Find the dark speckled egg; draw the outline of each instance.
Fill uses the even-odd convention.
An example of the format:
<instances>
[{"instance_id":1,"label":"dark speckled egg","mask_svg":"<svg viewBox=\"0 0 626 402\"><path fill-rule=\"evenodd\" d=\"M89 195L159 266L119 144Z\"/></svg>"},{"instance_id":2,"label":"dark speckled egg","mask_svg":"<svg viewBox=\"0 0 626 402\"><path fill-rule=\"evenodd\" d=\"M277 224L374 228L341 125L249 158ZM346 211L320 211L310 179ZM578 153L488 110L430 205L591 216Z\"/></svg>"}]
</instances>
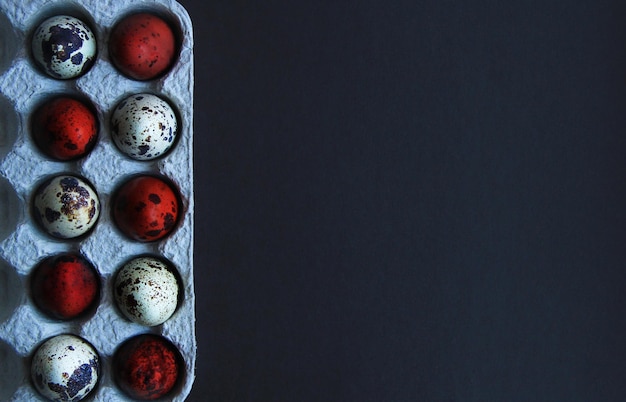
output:
<instances>
[{"instance_id":1,"label":"dark speckled egg","mask_svg":"<svg viewBox=\"0 0 626 402\"><path fill-rule=\"evenodd\" d=\"M112 30L109 43L109 53L114 64L124 75L137 80L147 80L159 77L169 69L173 62L176 50L175 36L169 24L158 16L148 13L140 13L131 15L121 20Z\"/></svg>"},{"instance_id":2,"label":"dark speckled egg","mask_svg":"<svg viewBox=\"0 0 626 402\"><path fill-rule=\"evenodd\" d=\"M57 238L66 239L76 238L85 234L92 229L98 220L100 209L100 203L96 192L89 184L80 178L69 175L62 175L51 178L37 189L33 201L33 212L36 219L47 233Z\"/></svg>"},{"instance_id":3,"label":"dark speckled egg","mask_svg":"<svg viewBox=\"0 0 626 402\"><path fill-rule=\"evenodd\" d=\"M114 355L113 364L113 371L117 385L131 398L141 400L152 400L162 398L170 394L178 382L182 365L179 351L171 342L162 336L151 334L143 334L134 337L123 343Z\"/></svg>"},{"instance_id":4,"label":"dark speckled egg","mask_svg":"<svg viewBox=\"0 0 626 402\"><path fill-rule=\"evenodd\" d=\"M46 340L34 353L31 364L31 374L33 385L43 396L53 401L81 401L90 394L95 388L99 379L100 369L99 357L96 350L89 342L75 335L63 334Z\"/></svg>"},{"instance_id":5,"label":"dark speckled egg","mask_svg":"<svg viewBox=\"0 0 626 402\"><path fill-rule=\"evenodd\" d=\"M142 242L156 241L165 237L174 230L179 216L180 206L176 191L163 179L153 176L137 176L124 183L119 189L114 197L113 210L114 220L120 230L130 238Z\"/></svg>"},{"instance_id":6,"label":"dark speckled egg","mask_svg":"<svg viewBox=\"0 0 626 402\"><path fill-rule=\"evenodd\" d=\"M72 16L62 15L46 19L35 31L32 38L32 53L35 61L44 72L55 79L71 79L85 74L93 64L96 58L97 48L95 36L89 26L82 21Z\"/></svg>"},{"instance_id":7,"label":"dark speckled egg","mask_svg":"<svg viewBox=\"0 0 626 402\"><path fill-rule=\"evenodd\" d=\"M33 117L33 137L40 150L51 158L62 161L67 161L80 158L88 154L93 148L98 137L98 121L92 108L77 99L64 96L48 101L36 110Z\"/></svg>"},{"instance_id":8,"label":"dark speckled egg","mask_svg":"<svg viewBox=\"0 0 626 402\"><path fill-rule=\"evenodd\" d=\"M82 315L95 305L100 291L100 284L97 272L91 263L79 254L71 253L64 253L59 255L51 256L40 262L35 268L31 280L31 293L36 306L47 315L55 319L68 320L76 318Z\"/></svg>"}]
</instances>

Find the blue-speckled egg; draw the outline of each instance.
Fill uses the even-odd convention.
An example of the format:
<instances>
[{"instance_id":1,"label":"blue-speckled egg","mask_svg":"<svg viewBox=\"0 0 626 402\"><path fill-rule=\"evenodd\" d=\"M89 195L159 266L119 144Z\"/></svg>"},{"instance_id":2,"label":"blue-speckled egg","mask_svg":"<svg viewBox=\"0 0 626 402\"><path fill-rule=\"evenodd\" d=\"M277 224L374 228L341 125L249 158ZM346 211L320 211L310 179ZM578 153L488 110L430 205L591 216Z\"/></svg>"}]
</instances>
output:
<instances>
[{"instance_id":1,"label":"blue-speckled egg","mask_svg":"<svg viewBox=\"0 0 626 402\"><path fill-rule=\"evenodd\" d=\"M174 111L168 102L153 94L143 93L133 95L120 102L113 112L111 122L111 133L115 144L123 153L136 160L151 160L159 157L166 153L173 145L177 134L177 119Z\"/></svg>"},{"instance_id":2,"label":"blue-speckled egg","mask_svg":"<svg viewBox=\"0 0 626 402\"><path fill-rule=\"evenodd\" d=\"M83 22L75 17L63 15L49 18L39 25L32 37L32 52L35 62L50 76L57 79L71 79L82 75L87 72L95 61L97 50L96 39L91 29Z\"/></svg>"},{"instance_id":3,"label":"blue-speckled egg","mask_svg":"<svg viewBox=\"0 0 626 402\"><path fill-rule=\"evenodd\" d=\"M85 398L97 385L100 369L99 357L95 349L90 343L75 335L63 334L49 339L40 346L33 356L31 367L31 375L34 386L42 395L53 401L79 401Z\"/></svg>"}]
</instances>

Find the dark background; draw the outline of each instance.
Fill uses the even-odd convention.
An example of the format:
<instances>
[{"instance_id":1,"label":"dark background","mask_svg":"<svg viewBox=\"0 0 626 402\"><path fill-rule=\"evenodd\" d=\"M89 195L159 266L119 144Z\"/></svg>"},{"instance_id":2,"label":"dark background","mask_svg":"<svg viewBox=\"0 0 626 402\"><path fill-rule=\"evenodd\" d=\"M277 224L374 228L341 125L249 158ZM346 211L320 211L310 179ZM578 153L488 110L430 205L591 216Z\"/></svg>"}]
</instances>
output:
<instances>
[{"instance_id":1,"label":"dark background","mask_svg":"<svg viewBox=\"0 0 626 402\"><path fill-rule=\"evenodd\" d=\"M196 223L195 278L198 346L197 375L190 401L625 401L626 397L626 10L625 1L481 1L418 0L384 1L180 0L189 11L195 27L195 155Z\"/></svg>"}]
</instances>

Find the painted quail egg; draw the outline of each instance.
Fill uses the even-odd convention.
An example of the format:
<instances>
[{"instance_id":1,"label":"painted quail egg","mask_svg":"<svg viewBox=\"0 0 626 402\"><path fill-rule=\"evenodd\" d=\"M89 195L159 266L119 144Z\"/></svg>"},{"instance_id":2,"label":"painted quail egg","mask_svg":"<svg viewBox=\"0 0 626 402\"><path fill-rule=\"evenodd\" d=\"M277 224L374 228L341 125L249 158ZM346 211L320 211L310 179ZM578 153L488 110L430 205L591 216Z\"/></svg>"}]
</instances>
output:
<instances>
[{"instance_id":1,"label":"painted quail egg","mask_svg":"<svg viewBox=\"0 0 626 402\"><path fill-rule=\"evenodd\" d=\"M33 119L33 137L40 150L53 159L64 161L73 160L85 156L94 148L98 135L98 121L94 111L88 104L68 96L61 96L46 102L35 111Z\"/></svg>"},{"instance_id":2,"label":"painted quail egg","mask_svg":"<svg viewBox=\"0 0 626 402\"><path fill-rule=\"evenodd\" d=\"M69 79L77 77L86 73L95 61L97 50L96 39L90 27L79 19L68 15L62 15L49 18L42 22L35 31L32 38L32 52L34 59L41 69L50 76L57 79Z\"/></svg>"},{"instance_id":3,"label":"painted quail egg","mask_svg":"<svg viewBox=\"0 0 626 402\"><path fill-rule=\"evenodd\" d=\"M80 317L96 304L99 295L100 284L97 272L91 263L80 254L72 253L63 253L48 257L39 263L34 270L31 280L31 293L36 306L48 316L62 320L68 320Z\"/></svg>"},{"instance_id":4,"label":"painted quail egg","mask_svg":"<svg viewBox=\"0 0 626 402\"><path fill-rule=\"evenodd\" d=\"M159 77L168 70L174 60L176 49L176 42L174 32L168 23L158 16L150 13L138 13L126 17L116 24L111 33L109 44L109 52L114 65L125 75L136 80L147 80Z\"/></svg>"},{"instance_id":5,"label":"painted quail egg","mask_svg":"<svg viewBox=\"0 0 626 402\"><path fill-rule=\"evenodd\" d=\"M114 286L114 296L118 307L125 316L132 321L145 326L154 326L162 324L170 318L175 311L178 303L179 291L178 280L172 269L164 261L151 257L138 257L125 264L117 273Z\"/></svg>"},{"instance_id":6,"label":"painted quail egg","mask_svg":"<svg viewBox=\"0 0 626 402\"><path fill-rule=\"evenodd\" d=\"M36 219L44 230L53 237L64 239L76 238L87 233L96 224L100 211L100 203L96 192L88 183L77 177L69 175L62 175L53 177L40 186L35 193L33 205L33 212Z\"/></svg>"},{"instance_id":7,"label":"painted quail egg","mask_svg":"<svg viewBox=\"0 0 626 402\"><path fill-rule=\"evenodd\" d=\"M64 334L48 339L38 348L33 357L31 365L31 375L34 386L42 395L53 401L81 401L97 386L100 370L99 356L93 346L83 339L74 335Z\"/></svg>"},{"instance_id":8,"label":"painted quail egg","mask_svg":"<svg viewBox=\"0 0 626 402\"><path fill-rule=\"evenodd\" d=\"M114 379L121 390L131 398L141 400L152 400L164 397L171 393L179 379L182 366L182 359L178 350L169 340L161 336L153 334L142 334L125 341L116 352L113 359L113 367Z\"/></svg>"},{"instance_id":9,"label":"painted quail egg","mask_svg":"<svg viewBox=\"0 0 626 402\"><path fill-rule=\"evenodd\" d=\"M111 133L114 142L121 152L136 160L145 161L157 158L165 154L173 145L176 137L178 124L175 112L168 102L153 94L143 93L133 95L120 102L113 112L111 122Z\"/></svg>"},{"instance_id":10,"label":"painted quail egg","mask_svg":"<svg viewBox=\"0 0 626 402\"><path fill-rule=\"evenodd\" d=\"M136 176L122 184L115 194L113 202L113 218L117 226L125 235L134 240L142 242L150 242L159 240L167 236L175 229L180 209L180 205L176 190L163 178L154 176Z\"/></svg>"}]
</instances>

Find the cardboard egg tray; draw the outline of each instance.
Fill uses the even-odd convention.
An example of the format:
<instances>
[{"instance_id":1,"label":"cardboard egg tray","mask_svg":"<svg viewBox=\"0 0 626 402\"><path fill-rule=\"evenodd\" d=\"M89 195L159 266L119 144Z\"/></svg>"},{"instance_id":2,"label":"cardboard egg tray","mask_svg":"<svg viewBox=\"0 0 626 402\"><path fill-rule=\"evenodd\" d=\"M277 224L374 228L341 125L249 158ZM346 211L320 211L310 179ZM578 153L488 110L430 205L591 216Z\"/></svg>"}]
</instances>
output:
<instances>
[{"instance_id":1,"label":"cardboard egg tray","mask_svg":"<svg viewBox=\"0 0 626 402\"><path fill-rule=\"evenodd\" d=\"M0 5L0 401L44 401L32 385L29 371L32 354L43 341L58 334L71 333L83 337L97 349L102 364L98 388L86 399L94 401L129 401L113 381L112 358L116 350L125 340L142 333L156 333L172 341L178 348L185 363L184 372L174 392L166 400L183 401L190 392L194 378L196 351L193 268L193 173L192 169L193 99L193 42L191 21L184 8L175 1L161 0L83 0L79 2L46 0L1 0ZM114 275L125 261L142 254L157 255L170 261L179 272L184 296L174 315L159 327L146 327L130 322L118 311L113 299L112 286ZM101 277L100 301L96 310L87 317L70 321L57 321L46 316L36 308L29 293L29 274L43 258L65 251L80 252L95 266ZM179 51L176 63L164 77L148 81L136 81L125 77L109 62L108 39L111 29L120 18L138 11L155 12L170 21L178 35ZM152 243L142 243L131 240L120 233L112 220L111 207L112 196L120 184L134 174L161 174L174 183L180 194L182 210L176 230L165 239ZM162 158L151 161L135 161L120 152L110 138L110 118L112 110L124 97L145 92L161 96L169 101L177 112L179 120L178 138L172 150ZM30 118L34 108L46 99L58 94L67 94L89 99L98 111L99 139L93 151L84 158L70 162L56 162L42 154L33 143ZM68 173L84 177L93 185L100 198L101 214L93 231L78 240L60 241L43 232L31 213L31 200L36 187L47 178L62 173ZM30 53L30 38L39 23L50 16L64 14L76 16L90 25L97 39L98 51L96 62L86 74L76 79L56 80L44 74L36 66Z\"/></svg>"}]
</instances>

